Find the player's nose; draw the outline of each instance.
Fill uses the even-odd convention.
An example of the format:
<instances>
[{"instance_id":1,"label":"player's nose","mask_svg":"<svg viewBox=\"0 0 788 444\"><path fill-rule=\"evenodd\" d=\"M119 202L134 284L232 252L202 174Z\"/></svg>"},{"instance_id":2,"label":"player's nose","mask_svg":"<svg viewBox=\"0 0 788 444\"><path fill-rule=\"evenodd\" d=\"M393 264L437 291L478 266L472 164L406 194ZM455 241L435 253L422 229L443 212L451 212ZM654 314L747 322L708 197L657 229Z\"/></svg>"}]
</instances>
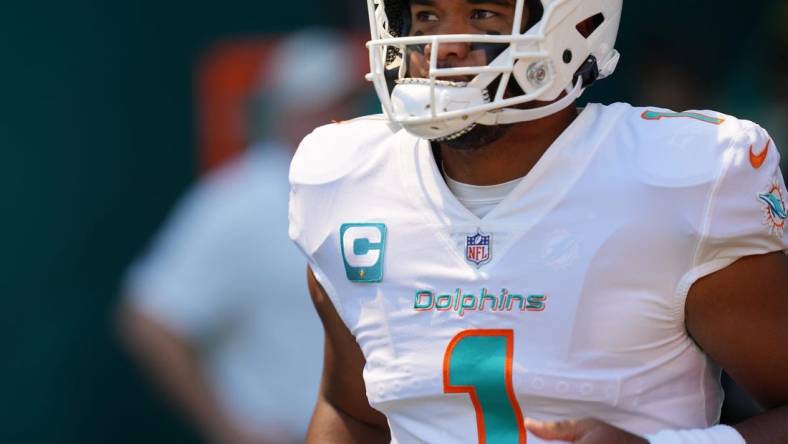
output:
<instances>
[{"instance_id":1,"label":"player's nose","mask_svg":"<svg viewBox=\"0 0 788 444\"><path fill-rule=\"evenodd\" d=\"M467 59L470 52L470 43L466 42L443 42L441 43L436 43L437 49L437 59L439 67L446 67L463 66L462 61L463 63ZM427 44L424 49L424 52L427 59L431 59L434 48L432 44Z\"/></svg>"},{"instance_id":2,"label":"player's nose","mask_svg":"<svg viewBox=\"0 0 788 444\"><path fill-rule=\"evenodd\" d=\"M430 58L433 50L437 50L437 57L439 66L443 65L448 67L454 65L461 66L462 61L466 60L469 55L471 46L469 42L442 42L435 45L429 44L425 46L425 55ZM437 29L435 30L436 34L450 35L465 34L470 34L474 32L460 14L448 14L440 22Z\"/></svg>"}]
</instances>

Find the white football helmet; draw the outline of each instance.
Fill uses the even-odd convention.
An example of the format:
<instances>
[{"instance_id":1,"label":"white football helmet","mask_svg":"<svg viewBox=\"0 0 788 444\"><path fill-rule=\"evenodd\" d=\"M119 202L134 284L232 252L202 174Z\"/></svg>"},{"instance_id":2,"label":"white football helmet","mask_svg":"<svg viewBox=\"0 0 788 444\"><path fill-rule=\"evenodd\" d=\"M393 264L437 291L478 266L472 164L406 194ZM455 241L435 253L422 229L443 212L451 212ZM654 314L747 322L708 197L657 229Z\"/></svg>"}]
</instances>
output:
<instances>
[{"instance_id":1,"label":"white football helmet","mask_svg":"<svg viewBox=\"0 0 788 444\"><path fill-rule=\"evenodd\" d=\"M514 25L510 34L497 35L483 34L423 35L409 36L410 16L409 0L367 0L372 39L369 44L371 71L366 78L373 83L387 117L415 135L432 140L450 140L469 132L476 124L493 125L535 120L552 114L572 104L590 84L613 73L620 57L614 47L619 25L623 0L514 0L515 10ZM461 42L485 49L489 60L482 66L440 67L437 55L441 44ZM409 57L417 52L430 67L417 78L410 72ZM529 6L531 14L541 12L540 16L532 17L529 24L522 23L524 8ZM592 25L590 34L578 25L588 20ZM521 106L529 102L550 102L541 106ZM459 77L460 81L452 81L450 77Z\"/></svg>"}]
</instances>

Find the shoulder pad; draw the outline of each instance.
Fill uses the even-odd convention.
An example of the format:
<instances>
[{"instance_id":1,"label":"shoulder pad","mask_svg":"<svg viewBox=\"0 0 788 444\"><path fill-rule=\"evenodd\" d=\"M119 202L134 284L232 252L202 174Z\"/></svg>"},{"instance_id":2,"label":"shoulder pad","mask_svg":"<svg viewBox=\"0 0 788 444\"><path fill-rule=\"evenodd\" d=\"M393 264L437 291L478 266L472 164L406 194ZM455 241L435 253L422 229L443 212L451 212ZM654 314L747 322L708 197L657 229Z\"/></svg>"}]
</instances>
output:
<instances>
[{"instance_id":1,"label":"shoulder pad","mask_svg":"<svg viewBox=\"0 0 788 444\"><path fill-rule=\"evenodd\" d=\"M659 108L632 108L622 120L620 129L628 143L622 143L623 155L632 170L642 181L658 186L689 186L714 181L718 176L726 157L743 144L742 139L755 138L757 131L752 124L718 112L705 110L695 110L680 112Z\"/></svg>"},{"instance_id":2,"label":"shoulder pad","mask_svg":"<svg viewBox=\"0 0 788 444\"><path fill-rule=\"evenodd\" d=\"M315 185L324 184L338 180L357 169L371 158L386 140L395 134L396 130L383 115L373 115L359 118L345 122L335 123L317 128L302 141L292 161L290 169L290 184Z\"/></svg>"}]
</instances>

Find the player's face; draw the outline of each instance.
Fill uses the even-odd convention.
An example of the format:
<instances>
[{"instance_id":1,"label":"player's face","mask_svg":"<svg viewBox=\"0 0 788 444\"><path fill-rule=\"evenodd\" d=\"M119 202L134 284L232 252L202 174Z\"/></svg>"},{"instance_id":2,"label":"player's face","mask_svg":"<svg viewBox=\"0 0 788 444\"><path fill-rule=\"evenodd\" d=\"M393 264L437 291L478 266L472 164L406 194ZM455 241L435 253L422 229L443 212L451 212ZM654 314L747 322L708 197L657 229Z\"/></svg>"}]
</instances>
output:
<instances>
[{"instance_id":1,"label":"player's face","mask_svg":"<svg viewBox=\"0 0 788 444\"><path fill-rule=\"evenodd\" d=\"M410 0L409 4L411 21L409 36L431 35L464 34L499 35L511 33L514 25L515 9L515 0ZM437 68L448 68L478 66L485 66L505 49L507 45L485 45L465 42L439 44L437 56ZM485 126L479 125L467 134L445 143L448 147L458 150L475 150L480 149L500 139L508 130L508 125ZM411 47L407 49L408 76L415 78L428 78L433 46L428 44L420 47ZM473 76L462 76L441 79L457 81L471 81ZM521 23L526 24L530 20L527 6Z\"/></svg>"},{"instance_id":2,"label":"player's face","mask_svg":"<svg viewBox=\"0 0 788 444\"><path fill-rule=\"evenodd\" d=\"M513 0L410 0L411 26L409 35L479 34L498 35L511 33L514 23L515 4ZM478 66L486 66L497 53L487 45L480 45L463 42L439 44L437 58L439 68ZM429 62L433 48L430 44L408 51L409 77L426 78L429 72ZM527 23L528 19L526 10L522 23ZM468 78L454 78L446 80L471 80Z\"/></svg>"}]
</instances>

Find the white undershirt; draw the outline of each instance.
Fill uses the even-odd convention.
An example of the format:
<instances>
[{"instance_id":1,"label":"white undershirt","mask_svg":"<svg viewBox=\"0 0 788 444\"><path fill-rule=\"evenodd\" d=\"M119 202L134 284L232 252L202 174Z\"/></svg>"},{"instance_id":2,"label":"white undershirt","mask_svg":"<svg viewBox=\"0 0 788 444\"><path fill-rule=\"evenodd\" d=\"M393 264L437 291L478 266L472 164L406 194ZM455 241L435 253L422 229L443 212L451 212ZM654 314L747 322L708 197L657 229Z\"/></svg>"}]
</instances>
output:
<instances>
[{"instance_id":1,"label":"white undershirt","mask_svg":"<svg viewBox=\"0 0 788 444\"><path fill-rule=\"evenodd\" d=\"M451 178L444 172L444 176L448 187L462 205L479 218L483 218L495 207L518 185L522 178L520 178L501 184L486 186L471 185L459 182Z\"/></svg>"}]
</instances>

